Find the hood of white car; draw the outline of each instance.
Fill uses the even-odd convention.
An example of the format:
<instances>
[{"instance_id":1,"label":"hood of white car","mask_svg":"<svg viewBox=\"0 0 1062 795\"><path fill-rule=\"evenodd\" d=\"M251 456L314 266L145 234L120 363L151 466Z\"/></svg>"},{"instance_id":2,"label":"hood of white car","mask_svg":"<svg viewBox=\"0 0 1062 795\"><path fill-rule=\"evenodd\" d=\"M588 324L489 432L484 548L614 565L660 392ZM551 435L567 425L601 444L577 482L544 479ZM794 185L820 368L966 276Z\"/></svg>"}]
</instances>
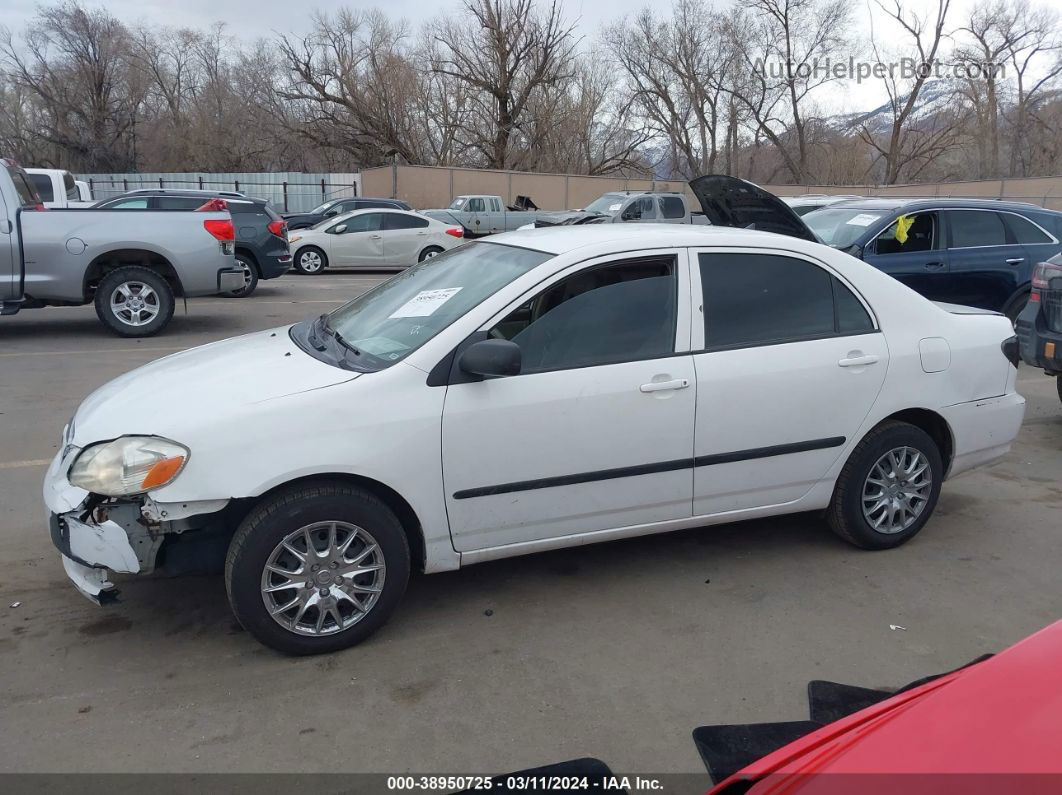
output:
<instances>
[{"instance_id":1,"label":"hood of white car","mask_svg":"<svg viewBox=\"0 0 1062 795\"><path fill-rule=\"evenodd\" d=\"M287 326L205 345L162 358L110 381L85 399L75 415L72 443L79 446L124 435L148 435L173 436L192 426L241 421L250 407L270 400L350 381L360 375L324 363L305 353L290 339Z\"/></svg>"}]
</instances>

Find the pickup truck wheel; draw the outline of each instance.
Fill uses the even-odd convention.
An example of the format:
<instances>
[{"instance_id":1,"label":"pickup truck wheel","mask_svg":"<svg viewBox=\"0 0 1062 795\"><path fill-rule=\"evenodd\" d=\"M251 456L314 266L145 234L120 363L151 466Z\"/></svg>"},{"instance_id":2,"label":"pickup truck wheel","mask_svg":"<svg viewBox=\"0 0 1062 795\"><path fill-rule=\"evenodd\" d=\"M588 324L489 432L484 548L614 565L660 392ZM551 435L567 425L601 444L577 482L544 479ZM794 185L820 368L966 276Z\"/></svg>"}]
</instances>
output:
<instances>
[{"instance_id":1,"label":"pickup truck wheel","mask_svg":"<svg viewBox=\"0 0 1062 795\"><path fill-rule=\"evenodd\" d=\"M327 267L328 263L327 255L320 249L314 246L306 246L298 251L294 258L294 266L297 271L305 275L315 275L321 273Z\"/></svg>"},{"instance_id":2,"label":"pickup truck wheel","mask_svg":"<svg viewBox=\"0 0 1062 795\"><path fill-rule=\"evenodd\" d=\"M392 511L371 493L345 483L328 482L287 488L258 506L240 525L230 544L226 562L226 585L232 610L240 624L260 642L281 652L297 655L325 653L356 645L384 624L403 596L410 572L409 546L403 527Z\"/></svg>"},{"instance_id":3,"label":"pickup truck wheel","mask_svg":"<svg viewBox=\"0 0 1062 795\"><path fill-rule=\"evenodd\" d=\"M437 246L429 246L422 251L419 256L418 262L422 262L426 260L434 257L439 254L443 253L444 249Z\"/></svg>"},{"instance_id":4,"label":"pickup truck wheel","mask_svg":"<svg viewBox=\"0 0 1062 795\"><path fill-rule=\"evenodd\" d=\"M255 290L259 281L258 271L255 263L246 256L238 253L235 257L236 264L240 267L244 274L244 287L224 294L228 297L239 298L250 296Z\"/></svg>"},{"instance_id":5,"label":"pickup truck wheel","mask_svg":"<svg viewBox=\"0 0 1062 795\"><path fill-rule=\"evenodd\" d=\"M901 545L918 533L931 516L938 499L944 472L943 462L936 443L922 429L904 422L888 421L875 428L857 445L840 473L827 514L827 520L836 534L854 545L866 549L886 549Z\"/></svg>"},{"instance_id":6,"label":"pickup truck wheel","mask_svg":"<svg viewBox=\"0 0 1062 795\"><path fill-rule=\"evenodd\" d=\"M106 274L97 286L94 299L95 308L100 321L113 332L124 337L145 337L158 333L169 323L174 311L175 301L172 289L163 277L148 268L137 266L124 266L116 269Z\"/></svg>"}]
</instances>

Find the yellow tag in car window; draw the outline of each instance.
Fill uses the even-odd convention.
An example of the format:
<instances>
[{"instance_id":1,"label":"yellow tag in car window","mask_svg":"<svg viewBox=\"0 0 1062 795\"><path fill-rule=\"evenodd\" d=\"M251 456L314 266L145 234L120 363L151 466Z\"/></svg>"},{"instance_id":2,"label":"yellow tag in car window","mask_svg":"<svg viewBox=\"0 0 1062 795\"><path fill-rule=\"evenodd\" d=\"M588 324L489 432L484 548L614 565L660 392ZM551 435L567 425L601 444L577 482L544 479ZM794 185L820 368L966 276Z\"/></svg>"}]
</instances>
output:
<instances>
[{"instance_id":1,"label":"yellow tag in car window","mask_svg":"<svg viewBox=\"0 0 1062 795\"><path fill-rule=\"evenodd\" d=\"M900 216L896 222L896 227L895 238L901 245L905 244L908 237L908 233L915 219L910 216Z\"/></svg>"}]
</instances>

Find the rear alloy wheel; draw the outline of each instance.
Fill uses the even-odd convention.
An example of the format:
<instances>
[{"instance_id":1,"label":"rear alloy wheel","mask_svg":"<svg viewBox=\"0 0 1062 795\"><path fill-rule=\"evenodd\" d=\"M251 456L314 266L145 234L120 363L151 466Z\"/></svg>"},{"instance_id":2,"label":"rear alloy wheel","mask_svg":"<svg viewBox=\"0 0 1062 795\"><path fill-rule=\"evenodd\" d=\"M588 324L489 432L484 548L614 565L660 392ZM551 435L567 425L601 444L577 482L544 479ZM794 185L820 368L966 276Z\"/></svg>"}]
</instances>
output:
<instances>
[{"instance_id":1,"label":"rear alloy wheel","mask_svg":"<svg viewBox=\"0 0 1062 795\"><path fill-rule=\"evenodd\" d=\"M297 271L305 275L313 275L320 274L327 267L328 263L327 257L321 249L313 246L308 246L298 251L294 259L294 266Z\"/></svg>"},{"instance_id":2,"label":"rear alloy wheel","mask_svg":"<svg viewBox=\"0 0 1062 795\"><path fill-rule=\"evenodd\" d=\"M418 259L419 263L443 253L444 249L436 246L430 246L422 251Z\"/></svg>"},{"instance_id":3,"label":"rear alloy wheel","mask_svg":"<svg viewBox=\"0 0 1062 795\"><path fill-rule=\"evenodd\" d=\"M872 430L853 451L840 474L827 515L830 526L837 534L854 545L867 549L884 549L898 546L911 538L922 528L933 512L939 495L944 469L939 449L931 437L922 429L904 422L888 421Z\"/></svg>"},{"instance_id":4,"label":"rear alloy wheel","mask_svg":"<svg viewBox=\"0 0 1062 795\"><path fill-rule=\"evenodd\" d=\"M232 608L239 622L261 643L288 654L313 654L333 651L356 644L383 626L403 595L410 572L409 546L402 526L391 510L373 495L343 482L294 487L263 503L244 520L231 542L226 565L226 583Z\"/></svg>"},{"instance_id":5,"label":"rear alloy wheel","mask_svg":"<svg viewBox=\"0 0 1062 795\"><path fill-rule=\"evenodd\" d=\"M139 266L119 267L105 275L96 288L94 303L97 314L102 323L118 335L125 337L145 337L158 333L168 324L174 312L175 302L172 289L163 277L150 269Z\"/></svg>"},{"instance_id":6,"label":"rear alloy wheel","mask_svg":"<svg viewBox=\"0 0 1062 795\"><path fill-rule=\"evenodd\" d=\"M244 287L224 294L228 297L241 298L250 296L255 290L259 282L259 278L256 265L247 256L237 253L235 257L236 264L240 267L243 272L244 278Z\"/></svg>"}]
</instances>

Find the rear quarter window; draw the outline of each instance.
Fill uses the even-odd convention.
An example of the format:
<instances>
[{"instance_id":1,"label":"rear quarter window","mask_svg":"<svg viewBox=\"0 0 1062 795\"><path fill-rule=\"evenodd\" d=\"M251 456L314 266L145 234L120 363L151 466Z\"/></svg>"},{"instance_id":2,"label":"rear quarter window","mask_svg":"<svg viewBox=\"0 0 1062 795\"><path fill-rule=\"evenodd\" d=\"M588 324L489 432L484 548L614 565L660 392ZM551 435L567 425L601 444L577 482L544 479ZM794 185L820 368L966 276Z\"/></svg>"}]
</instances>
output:
<instances>
[{"instance_id":1,"label":"rear quarter window","mask_svg":"<svg viewBox=\"0 0 1062 795\"><path fill-rule=\"evenodd\" d=\"M34 186L42 202L49 202L54 200L54 193L50 176L46 174L27 174L27 177Z\"/></svg>"}]
</instances>

